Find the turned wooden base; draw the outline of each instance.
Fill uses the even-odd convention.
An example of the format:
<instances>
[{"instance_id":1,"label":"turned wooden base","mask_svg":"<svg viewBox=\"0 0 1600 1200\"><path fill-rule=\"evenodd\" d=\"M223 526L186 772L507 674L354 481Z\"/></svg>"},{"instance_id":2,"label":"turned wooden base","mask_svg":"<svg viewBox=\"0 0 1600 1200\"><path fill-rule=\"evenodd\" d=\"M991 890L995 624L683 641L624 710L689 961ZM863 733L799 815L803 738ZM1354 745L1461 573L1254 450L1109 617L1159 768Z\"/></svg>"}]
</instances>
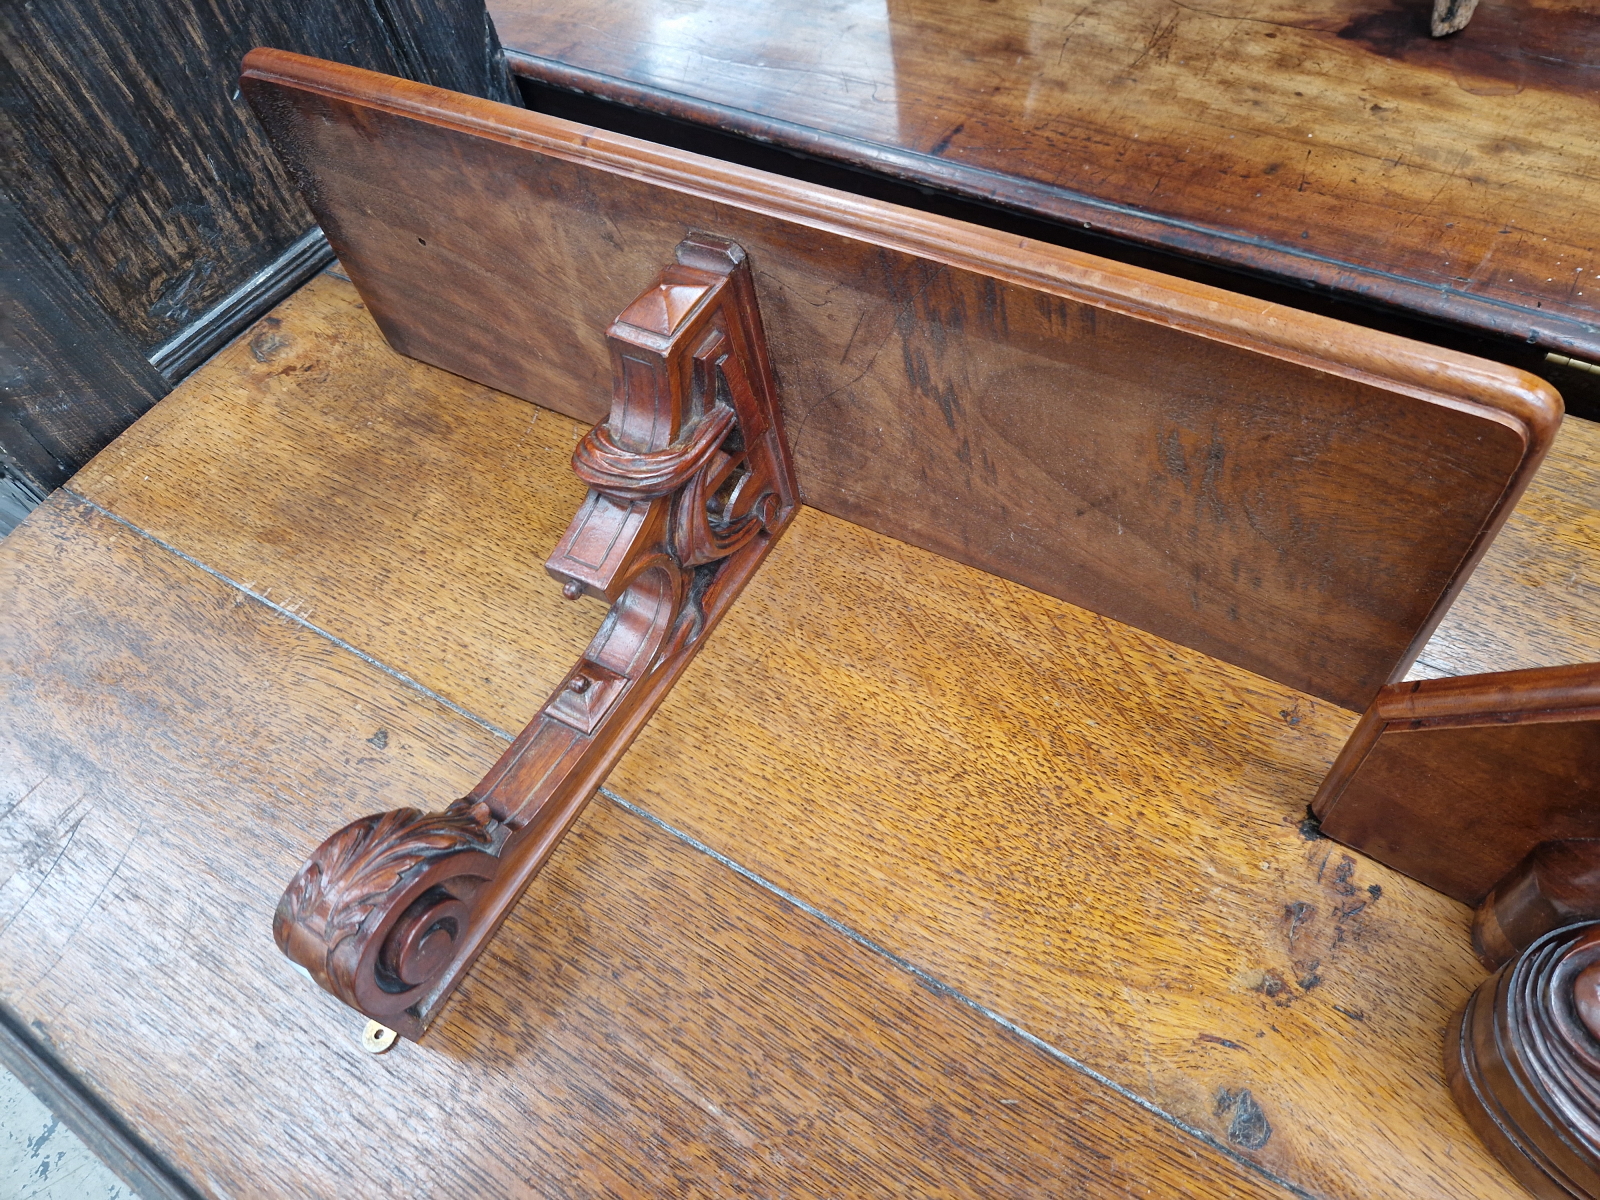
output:
<instances>
[{"instance_id":1,"label":"turned wooden base","mask_svg":"<svg viewBox=\"0 0 1600 1200\"><path fill-rule=\"evenodd\" d=\"M1485 1145L1528 1190L1540 1198L1600 1197L1600 1041L1595 1032L1600 1016L1594 988L1600 979L1600 922L1554 930L1531 945L1516 961L1489 978L1470 997L1446 1042L1445 1069L1456 1102Z\"/></svg>"}]
</instances>

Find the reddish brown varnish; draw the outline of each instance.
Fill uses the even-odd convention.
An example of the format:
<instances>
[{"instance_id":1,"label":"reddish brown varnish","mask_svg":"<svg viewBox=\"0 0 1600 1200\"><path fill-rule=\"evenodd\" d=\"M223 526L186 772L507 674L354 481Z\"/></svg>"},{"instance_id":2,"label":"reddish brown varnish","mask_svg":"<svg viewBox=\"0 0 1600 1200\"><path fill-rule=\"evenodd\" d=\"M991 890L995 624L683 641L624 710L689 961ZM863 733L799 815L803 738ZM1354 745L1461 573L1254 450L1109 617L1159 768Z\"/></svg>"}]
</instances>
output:
<instances>
[{"instance_id":1,"label":"reddish brown varnish","mask_svg":"<svg viewBox=\"0 0 1600 1200\"><path fill-rule=\"evenodd\" d=\"M1474 949L1485 966L1494 971L1509 962L1541 936L1557 928L1600 917L1600 837L1543 841L1490 890L1476 910L1472 934Z\"/></svg>"},{"instance_id":2,"label":"reddish brown varnish","mask_svg":"<svg viewBox=\"0 0 1600 1200\"><path fill-rule=\"evenodd\" d=\"M1448 1037L1444 1065L1453 1095L1472 1128L1514 1177L1540 1200L1588 1200L1600 1194L1600 1005L1596 1001L1596 977L1600 967L1600 923L1570 927L1546 934L1474 992Z\"/></svg>"},{"instance_id":3,"label":"reddish brown varnish","mask_svg":"<svg viewBox=\"0 0 1600 1200\"><path fill-rule=\"evenodd\" d=\"M1164 0L1042 5L1031 0L895 0L817 5L807 0L701 0L691 9L665 10L654 0L491 0L489 7L514 69L527 78L1059 221L1406 310L1600 361L1600 243L1589 215L1600 179L1600 147L1592 136L1600 12L1569 0L1499 0L1481 5L1468 28L1444 39L1430 37L1428 0L1267 0L1245 4L1174 4Z\"/></svg>"},{"instance_id":4,"label":"reddish brown varnish","mask_svg":"<svg viewBox=\"0 0 1600 1200\"><path fill-rule=\"evenodd\" d=\"M1346 707L1364 708L1383 684L1403 674L1525 485L1559 422L1559 398L1525 373L1093 257L363 71L264 49L248 57L243 86L390 342L400 351L587 420L598 420L610 364L598 332L677 242L698 229L734 239L751 255L802 500L839 516L1158 634Z\"/></svg>"}]
</instances>

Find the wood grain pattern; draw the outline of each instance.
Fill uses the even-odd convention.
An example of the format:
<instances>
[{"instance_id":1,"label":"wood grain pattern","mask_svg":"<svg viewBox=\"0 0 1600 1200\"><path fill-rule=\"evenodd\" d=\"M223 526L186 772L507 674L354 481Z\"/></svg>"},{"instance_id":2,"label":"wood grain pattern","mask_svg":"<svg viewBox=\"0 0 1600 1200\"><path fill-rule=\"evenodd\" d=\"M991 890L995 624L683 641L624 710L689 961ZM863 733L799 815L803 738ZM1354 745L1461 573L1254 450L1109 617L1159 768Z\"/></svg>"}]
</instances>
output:
<instances>
[{"instance_id":1,"label":"wood grain pattern","mask_svg":"<svg viewBox=\"0 0 1600 1200\"><path fill-rule=\"evenodd\" d=\"M1353 725L1353 715L1102 618L806 509L609 785L1170 1112L1320 1196L1516 1196L1514 1186L1477 1146L1447 1096L1439 1066L1440 1031L1482 976L1468 949L1468 910L1383 867L1300 832L1306 806ZM566 462L581 426L399 356L384 345L344 280L325 275L276 314L268 363L241 341L107 450L73 486L184 551L273 597L502 729L518 728L582 643L585 614L570 614L531 566L577 498ZM1508 530L1522 561L1538 561L1543 530ZM218 498L206 512L188 499L195 488ZM1517 583L1494 599L1510 612Z\"/></svg>"},{"instance_id":2,"label":"wood grain pattern","mask_svg":"<svg viewBox=\"0 0 1600 1200\"><path fill-rule=\"evenodd\" d=\"M1402 683L1385 688L1364 715L1321 786L1312 806L1326 834L1468 904L1476 905L1538 844L1559 839L1600 837L1600 662Z\"/></svg>"},{"instance_id":3,"label":"wood grain pattern","mask_svg":"<svg viewBox=\"0 0 1600 1200\"><path fill-rule=\"evenodd\" d=\"M1352 708L1361 708L1382 683L1403 674L1552 437L1560 407L1555 393L1526 373L1118 264L548 118L293 55L259 50L247 62L243 84L393 346L456 372L592 419L608 365L595 331L632 295L611 295L692 230L714 231L744 245L754 266L802 497L827 511L1114 617Z\"/></svg>"},{"instance_id":4,"label":"wood grain pattern","mask_svg":"<svg viewBox=\"0 0 1600 1200\"><path fill-rule=\"evenodd\" d=\"M1467 30L1443 41L1430 38L1427 4L1400 0L1177 4L1161 0L1054 6L1003 0L976 6L955 0L712 1L664 7L652 0L491 0L490 9L515 69L530 77L1087 227L1557 348L1600 361L1600 255L1588 199L1600 180L1600 149L1580 133L1595 122L1593 78L1600 60L1600 14L1559 0L1501 0L1482 9Z\"/></svg>"},{"instance_id":5,"label":"wood grain pattern","mask_svg":"<svg viewBox=\"0 0 1600 1200\"><path fill-rule=\"evenodd\" d=\"M502 100L512 100L500 50L479 0L387 0L382 6L347 0L305 7L245 0L177 0L147 12L114 2L7 4L0 18L0 67L8 100L4 115L6 190L78 274L80 284L145 354L151 352L273 260L306 232L313 221L269 149L232 81L239 61L252 46L279 44Z\"/></svg>"},{"instance_id":6,"label":"wood grain pattern","mask_svg":"<svg viewBox=\"0 0 1600 1200\"><path fill-rule=\"evenodd\" d=\"M63 482L181 378L321 265L328 251L313 222L240 98L234 78L241 55L256 44L287 45L508 101L517 99L481 0L321 0L307 7L288 0L169 0L155 8L96 0L31 0L0 6L0 171L5 195L0 234L6 252L0 294L6 312L0 404L0 463L29 503Z\"/></svg>"},{"instance_id":7,"label":"wood grain pattern","mask_svg":"<svg viewBox=\"0 0 1600 1200\"><path fill-rule=\"evenodd\" d=\"M313 822L350 818L375 805L465 788L501 749L498 737L106 517L59 494L4 545L10 704L0 829L0 996L206 1194L351 1196L1042 1195L1288 1196L1286 1189L1039 1050L618 806L594 806L428 1040L374 1059L356 1046L356 1021L293 973L264 932L280 880L314 843Z\"/></svg>"},{"instance_id":8,"label":"wood grain pattern","mask_svg":"<svg viewBox=\"0 0 1600 1200\"><path fill-rule=\"evenodd\" d=\"M186 397L152 411L78 476L73 486L167 540L178 541L237 580L316 622L361 621L364 647L386 662L407 661L413 635L401 612L432 612L436 655L416 668L426 685L514 729L532 713L528 698L546 694L585 643L598 609L562 603L560 589L534 565L562 535L564 518L584 497L569 462L583 424L399 356L382 343L354 289L336 273L319 277L219 356L214 373L195 380ZM1568 417L1529 488L1419 659L1419 675L1469 674L1600 659L1600 426ZM312 463L338 519L311 542L294 534L310 502L296 496ZM176 490L180 480L213 498L205 513L156 500L150 486ZM349 377L365 380L334 395L313 395L305 385ZM442 610L446 582L482 629L461 629L462 610ZM189 406L206 402L228 419L204 425ZM460 535L459 510L474 513L472 536ZM415 477L417 487L397 493L387 480ZM476 447L483 429L492 429L493 454ZM532 658L516 647L523 639L546 649ZM283 497L269 506L256 497L261 487ZM465 457L475 462L471 473L454 468ZM375 609L365 597L386 596Z\"/></svg>"}]
</instances>

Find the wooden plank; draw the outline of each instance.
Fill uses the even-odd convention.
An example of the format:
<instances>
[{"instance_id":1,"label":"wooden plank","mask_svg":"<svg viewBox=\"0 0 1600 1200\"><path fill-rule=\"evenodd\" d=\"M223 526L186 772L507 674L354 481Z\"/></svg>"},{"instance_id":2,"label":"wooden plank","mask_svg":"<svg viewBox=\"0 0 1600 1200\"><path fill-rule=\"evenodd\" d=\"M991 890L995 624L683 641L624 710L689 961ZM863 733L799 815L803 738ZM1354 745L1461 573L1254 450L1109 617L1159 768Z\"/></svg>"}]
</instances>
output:
<instances>
[{"instance_id":1,"label":"wooden plank","mask_svg":"<svg viewBox=\"0 0 1600 1200\"><path fill-rule=\"evenodd\" d=\"M1081 1195L1288 1196L1262 1173L1065 1064L644 820L608 803L593 808L530 893L428 1042L372 1058L356 1046L354 1017L296 975L265 933L282 878L318 840L320 823L466 787L502 746L480 726L96 511L58 496L4 544L11 716L0 828L0 996L203 1192L215 1195L461 1196L778 1194L789 1195Z\"/></svg>"},{"instance_id":2,"label":"wooden plank","mask_svg":"<svg viewBox=\"0 0 1600 1200\"><path fill-rule=\"evenodd\" d=\"M147 355L178 335L300 239L313 223L230 80L243 54L256 45L276 45L318 53L500 100L514 100L501 53L480 0L335 0L310 7L271 2L213 4L203 0L173 0L152 12L105 0L6 6L0 14L0 68L6 75L7 192L78 274L78 286L119 325L125 337Z\"/></svg>"},{"instance_id":3,"label":"wooden plank","mask_svg":"<svg viewBox=\"0 0 1600 1200\"><path fill-rule=\"evenodd\" d=\"M409 360L386 347L348 281L324 273L183 385L183 401L157 406L76 477L70 487L216 568L245 588L321 627L357 633L359 647L512 732L521 729L585 648L604 609L589 601L571 604L541 567L587 492L571 470L571 454L584 428L569 419ZM434 667L415 662L416 621L422 613L442 638ZM205 509L151 504L152 495L182 493L209 496ZM313 508L333 516L315 544L302 536ZM212 407L219 420L196 423L195 405Z\"/></svg>"},{"instance_id":4,"label":"wooden plank","mask_svg":"<svg viewBox=\"0 0 1600 1200\"><path fill-rule=\"evenodd\" d=\"M1306 806L1353 724L1355 715L1043 596L810 510L803 513L613 779L610 786L1132 1090L1318 1195L1515 1196L1514 1186L1478 1147L1447 1096L1439 1065L1441 1031L1482 974L1467 946L1468 910L1302 829ZM278 311L271 364L240 343L160 406L79 476L73 487L228 575L292 602L312 620L506 730L521 727L582 639L554 642L548 620L572 610L519 581L507 565L538 561L523 530L576 502L553 483L578 427L392 353L358 311L346 284L328 275ZM1537 531L1508 532L1526 561L1538 558ZM434 437L466 457L449 470L428 446ZM218 498L208 512L188 501L196 487ZM424 513L428 551L419 550L416 513Z\"/></svg>"},{"instance_id":5,"label":"wooden plank","mask_svg":"<svg viewBox=\"0 0 1600 1200\"><path fill-rule=\"evenodd\" d=\"M0 197L0 239L7 249L0 267L0 309L6 333L4 398L0 400L0 467L41 494L60 485L166 392L170 386L93 300L84 295L67 262L32 226L9 197Z\"/></svg>"},{"instance_id":6,"label":"wooden plank","mask_svg":"<svg viewBox=\"0 0 1600 1200\"><path fill-rule=\"evenodd\" d=\"M601 332L688 232L707 229L740 242L752 258L802 498L829 512L1089 608L1355 709L1404 672L1554 433L1560 400L1526 373L1104 260L456 95L292 55L263 51L250 56L243 84L393 346L458 373L594 420L609 376Z\"/></svg>"},{"instance_id":7,"label":"wooden plank","mask_svg":"<svg viewBox=\"0 0 1600 1200\"><path fill-rule=\"evenodd\" d=\"M1404 683L1386 688L1361 719L1311 804L1324 833L1476 908L1541 843L1600 837L1600 661L1582 664Z\"/></svg>"},{"instance_id":8,"label":"wooden plank","mask_svg":"<svg viewBox=\"0 0 1600 1200\"><path fill-rule=\"evenodd\" d=\"M645 0L492 0L490 9L515 69L528 77L1090 228L1556 348L1600 362L1600 285L1588 286L1600 264L1590 198L1600 179L1600 147L1579 133L1594 123L1592 75L1600 58L1600 22L1592 11L1541 0L1509 0L1484 7L1464 33L1430 40L1426 5L1326 0L1195 6L1148 0L1046 7L1010 0L973 5L954 0L710 1L667 13Z\"/></svg>"}]
</instances>

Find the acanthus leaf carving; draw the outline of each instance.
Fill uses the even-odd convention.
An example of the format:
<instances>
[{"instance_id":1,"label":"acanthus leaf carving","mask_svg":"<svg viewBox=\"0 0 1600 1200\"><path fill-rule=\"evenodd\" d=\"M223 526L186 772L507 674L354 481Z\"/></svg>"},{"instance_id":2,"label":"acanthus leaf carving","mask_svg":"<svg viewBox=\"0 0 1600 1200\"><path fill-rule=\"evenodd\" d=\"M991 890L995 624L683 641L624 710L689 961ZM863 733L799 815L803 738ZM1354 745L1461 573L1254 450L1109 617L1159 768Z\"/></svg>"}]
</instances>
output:
<instances>
[{"instance_id":1,"label":"acanthus leaf carving","mask_svg":"<svg viewBox=\"0 0 1600 1200\"><path fill-rule=\"evenodd\" d=\"M739 246L698 234L678 246L673 262L608 331L617 376L611 417L580 440L572 465L592 490L546 565L570 597L596 593L613 601L597 635L560 687L470 795L437 814L408 808L360 818L326 839L282 895L273 926L279 947L335 997L411 1038L420 1036L500 923L793 515L797 500L749 264Z\"/></svg>"}]
</instances>

